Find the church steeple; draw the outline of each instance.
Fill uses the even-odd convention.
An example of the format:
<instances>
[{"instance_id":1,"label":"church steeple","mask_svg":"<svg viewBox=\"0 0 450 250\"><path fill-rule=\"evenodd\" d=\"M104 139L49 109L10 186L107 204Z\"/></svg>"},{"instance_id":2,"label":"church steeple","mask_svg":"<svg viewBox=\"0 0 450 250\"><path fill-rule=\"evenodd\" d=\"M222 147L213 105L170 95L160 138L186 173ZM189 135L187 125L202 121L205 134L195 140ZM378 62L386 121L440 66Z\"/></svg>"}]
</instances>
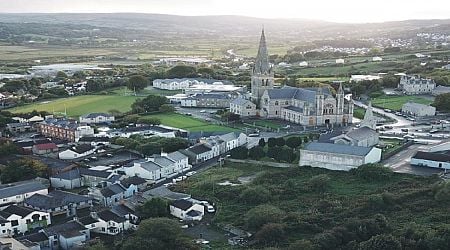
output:
<instances>
[{"instance_id":1,"label":"church steeple","mask_svg":"<svg viewBox=\"0 0 450 250\"><path fill-rule=\"evenodd\" d=\"M374 115L373 117L372 105L370 101L369 103L365 113L364 118L361 122L361 126L359 127L367 127L371 128L375 130L376 128L376 121Z\"/></svg>"},{"instance_id":2,"label":"church steeple","mask_svg":"<svg viewBox=\"0 0 450 250\"><path fill-rule=\"evenodd\" d=\"M270 73L271 69L269 62L269 59L264 29L263 27L260 39L259 47L253 71L255 73L263 74L267 74Z\"/></svg>"}]
</instances>

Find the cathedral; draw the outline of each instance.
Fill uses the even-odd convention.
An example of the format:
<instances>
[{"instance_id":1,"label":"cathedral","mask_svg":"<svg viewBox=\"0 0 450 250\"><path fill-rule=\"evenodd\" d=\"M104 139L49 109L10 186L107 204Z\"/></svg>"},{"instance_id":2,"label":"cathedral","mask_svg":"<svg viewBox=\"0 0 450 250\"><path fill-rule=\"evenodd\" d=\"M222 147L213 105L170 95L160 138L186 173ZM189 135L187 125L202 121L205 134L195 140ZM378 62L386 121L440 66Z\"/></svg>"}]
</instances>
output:
<instances>
[{"instance_id":1,"label":"cathedral","mask_svg":"<svg viewBox=\"0 0 450 250\"><path fill-rule=\"evenodd\" d=\"M263 29L261 36L256 60L251 73L251 96L252 100L256 105L256 114L263 118L276 119L282 119L290 122L307 126L312 126L333 124L338 125L352 123L353 113L353 101L344 99L344 92L341 84L336 94L333 94L329 88L298 88L285 86L280 88L274 88L274 74L273 67L270 65L265 36Z\"/></svg>"}]
</instances>

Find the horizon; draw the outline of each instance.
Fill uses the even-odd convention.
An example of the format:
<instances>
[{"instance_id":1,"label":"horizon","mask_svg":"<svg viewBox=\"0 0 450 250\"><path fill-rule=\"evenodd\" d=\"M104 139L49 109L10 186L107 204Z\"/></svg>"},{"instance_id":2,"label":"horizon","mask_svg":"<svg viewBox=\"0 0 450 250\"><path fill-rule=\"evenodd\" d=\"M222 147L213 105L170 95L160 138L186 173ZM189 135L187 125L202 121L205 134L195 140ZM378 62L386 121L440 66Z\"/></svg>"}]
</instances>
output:
<instances>
[{"instance_id":1,"label":"horizon","mask_svg":"<svg viewBox=\"0 0 450 250\"><path fill-rule=\"evenodd\" d=\"M0 13L5 14L111 14L128 13L172 15L183 16L240 16L270 19L296 19L343 23L379 23L395 21L440 19L450 19L450 3L434 0L430 0L425 3L418 0L413 0L406 3L397 1L383 0L367 0L363 2L356 0L344 0L339 2L327 0L319 0L304 3L293 0L278 0L276 5L272 1L264 0L257 1L253 0L248 1L230 0L226 1L220 0L195 0L191 1L173 0L149 0L145 1L133 0L79 0L75 2L66 0L16 0L12 3L8 0L0 0Z\"/></svg>"}]
</instances>

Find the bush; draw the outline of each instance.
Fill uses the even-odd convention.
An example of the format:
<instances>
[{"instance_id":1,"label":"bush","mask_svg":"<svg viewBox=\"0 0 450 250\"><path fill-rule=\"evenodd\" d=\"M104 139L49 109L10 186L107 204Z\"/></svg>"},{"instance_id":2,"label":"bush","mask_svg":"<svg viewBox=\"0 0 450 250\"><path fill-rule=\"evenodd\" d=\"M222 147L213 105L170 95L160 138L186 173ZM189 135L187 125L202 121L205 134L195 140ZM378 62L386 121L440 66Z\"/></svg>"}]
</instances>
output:
<instances>
[{"instance_id":1,"label":"bush","mask_svg":"<svg viewBox=\"0 0 450 250\"><path fill-rule=\"evenodd\" d=\"M263 226L255 235L255 239L259 244L272 246L275 245L280 242L283 242L286 236L285 234L284 227L282 224L276 223L268 223Z\"/></svg>"},{"instance_id":2,"label":"bush","mask_svg":"<svg viewBox=\"0 0 450 250\"><path fill-rule=\"evenodd\" d=\"M251 159L258 160L266 155L262 147L258 146L255 147L251 148L248 153L248 155Z\"/></svg>"},{"instance_id":3,"label":"bush","mask_svg":"<svg viewBox=\"0 0 450 250\"><path fill-rule=\"evenodd\" d=\"M360 243L360 245L359 250L377 250L381 249L392 250L401 250L402 248L400 243L394 236L390 235L376 235L371 238L367 241Z\"/></svg>"},{"instance_id":4,"label":"bush","mask_svg":"<svg viewBox=\"0 0 450 250\"><path fill-rule=\"evenodd\" d=\"M276 138L270 137L272 138L268 138L268 142L267 143L269 148L277 146L277 138Z\"/></svg>"},{"instance_id":5,"label":"bush","mask_svg":"<svg viewBox=\"0 0 450 250\"><path fill-rule=\"evenodd\" d=\"M281 219L283 215L283 211L276 207L271 205L263 204L265 205L260 205L251 209L246 213L245 218L246 224L248 229L257 231L259 229L264 225L268 223L278 223Z\"/></svg>"},{"instance_id":6,"label":"bush","mask_svg":"<svg viewBox=\"0 0 450 250\"><path fill-rule=\"evenodd\" d=\"M375 181L380 181L385 180L390 178L393 174L392 170L386 167L376 164L366 164L354 169L351 170L355 175L365 180L370 181L374 180Z\"/></svg>"},{"instance_id":7,"label":"bush","mask_svg":"<svg viewBox=\"0 0 450 250\"><path fill-rule=\"evenodd\" d=\"M250 187L246 189L240 194L240 198L243 202L247 204L256 205L270 201L271 197L271 194L269 190L261 186L257 186L255 187Z\"/></svg>"},{"instance_id":8,"label":"bush","mask_svg":"<svg viewBox=\"0 0 450 250\"><path fill-rule=\"evenodd\" d=\"M248 149L246 147L242 146L235 148L230 151L230 154L232 158L237 159L247 159L248 157Z\"/></svg>"},{"instance_id":9,"label":"bush","mask_svg":"<svg viewBox=\"0 0 450 250\"><path fill-rule=\"evenodd\" d=\"M314 176L308 181L307 185L310 190L318 192L322 192L326 191L329 188L330 184L330 177L326 174L322 174Z\"/></svg>"},{"instance_id":10,"label":"bush","mask_svg":"<svg viewBox=\"0 0 450 250\"><path fill-rule=\"evenodd\" d=\"M291 148L294 149L299 147L302 143L302 139L303 138L295 136L297 137L289 137L286 141L286 145Z\"/></svg>"}]
</instances>

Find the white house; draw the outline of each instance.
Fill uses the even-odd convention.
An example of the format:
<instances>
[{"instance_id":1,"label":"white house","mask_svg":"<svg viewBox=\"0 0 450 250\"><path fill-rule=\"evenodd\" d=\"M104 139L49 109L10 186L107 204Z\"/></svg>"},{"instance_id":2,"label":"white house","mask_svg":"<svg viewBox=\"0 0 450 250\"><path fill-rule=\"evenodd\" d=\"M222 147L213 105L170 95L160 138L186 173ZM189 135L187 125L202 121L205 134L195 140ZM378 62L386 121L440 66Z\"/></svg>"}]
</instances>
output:
<instances>
[{"instance_id":1,"label":"white house","mask_svg":"<svg viewBox=\"0 0 450 250\"><path fill-rule=\"evenodd\" d=\"M40 227L44 227L51 224L50 213L38 211L24 207L15 205L11 205L3 209L0 213L0 235L5 236L9 236L14 235L23 234L35 228Z\"/></svg>"},{"instance_id":2,"label":"white house","mask_svg":"<svg viewBox=\"0 0 450 250\"><path fill-rule=\"evenodd\" d=\"M192 167L189 163L188 161L188 157L180 152L181 151L176 151L166 155L166 157L174 161L174 166L175 164L174 171L177 172L182 172L182 171L190 169Z\"/></svg>"},{"instance_id":3,"label":"white house","mask_svg":"<svg viewBox=\"0 0 450 250\"><path fill-rule=\"evenodd\" d=\"M238 115L242 117L249 117L256 116L257 112L256 111L256 104L255 104L249 100L248 100L241 98L235 98L230 104L230 112L231 112Z\"/></svg>"},{"instance_id":4,"label":"white house","mask_svg":"<svg viewBox=\"0 0 450 250\"><path fill-rule=\"evenodd\" d=\"M181 200L176 200L172 202L169 206L170 212L170 214L180 219L188 221L199 221L203 218L204 212L204 206L201 204L197 204L190 201L183 199L179 199Z\"/></svg>"},{"instance_id":5,"label":"white house","mask_svg":"<svg viewBox=\"0 0 450 250\"><path fill-rule=\"evenodd\" d=\"M87 156L94 153L95 151L95 147L92 146L87 144L82 144L63 151L58 154L59 158L59 159L66 160L71 160Z\"/></svg>"},{"instance_id":6,"label":"white house","mask_svg":"<svg viewBox=\"0 0 450 250\"><path fill-rule=\"evenodd\" d=\"M48 194L48 187L37 181L30 180L28 181L24 181L0 185L0 207L6 205L20 203L24 201L25 199L30 197L36 194L40 194L44 195Z\"/></svg>"},{"instance_id":7,"label":"white house","mask_svg":"<svg viewBox=\"0 0 450 250\"><path fill-rule=\"evenodd\" d=\"M423 116L435 116L436 112L436 108L432 106L418 103L410 102L406 102L402 107L402 113L404 113L410 115L422 117Z\"/></svg>"},{"instance_id":8,"label":"white house","mask_svg":"<svg viewBox=\"0 0 450 250\"><path fill-rule=\"evenodd\" d=\"M434 80L425 78L421 78L420 76L412 75L413 76L406 75L402 76L398 85L398 88L402 90L404 94L410 95L427 94L432 93L436 86L436 84Z\"/></svg>"},{"instance_id":9,"label":"white house","mask_svg":"<svg viewBox=\"0 0 450 250\"><path fill-rule=\"evenodd\" d=\"M132 196L138 192L138 189L136 185L129 185L128 187L124 187L121 183L116 183L109 186L100 189L95 187L93 188L89 188L89 195L95 199L100 202L105 206L112 206L116 205L121 201Z\"/></svg>"},{"instance_id":10,"label":"white house","mask_svg":"<svg viewBox=\"0 0 450 250\"><path fill-rule=\"evenodd\" d=\"M87 228L78 221L70 221L65 223L56 225L40 230L46 234L49 240L50 244L50 249L62 249L66 250L73 249L80 246L87 241L90 240L90 229Z\"/></svg>"},{"instance_id":11,"label":"white house","mask_svg":"<svg viewBox=\"0 0 450 250\"><path fill-rule=\"evenodd\" d=\"M124 167L123 169L126 175L129 176L137 176L148 180L152 180L155 181L161 179L162 173L162 166L161 166L156 163L151 161L146 160L144 161L139 161L133 162L133 165L128 167Z\"/></svg>"},{"instance_id":12,"label":"white house","mask_svg":"<svg viewBox=\"0 0 450 250\"><path fill-rule=\"evenodd\" d=\"M128 219L122 217L118 215L110 210L104 210L96 213L94 212L91 216L97 220L96 227L91 231L98 233L112 235L116 235L125 231L133 228L133 226Z\"/></svg>"},{"instance_id":13,"label":"white house","mask_svg":"<svg viewBox=\"0 0 450 250\"><path fill-rule=\"evenodd\" d=\"M334 141L335 144L342 144L354 146L367 147L371 147L377 145L379 142L379 136L377 132L371 128L367 127L361 127L359 128L353 129L346 133L332 138L329 140Z\"/></svg>"},{"instance_id":14,"label":"white house","mask_svg":"<svg viewBox=\"0 0 450 250\"><path fill-rule=\"evenodd\" d=\"M211 147L206 144L202 143L198 143L198 144L192 146L185 150L180 151L189 157L191 163L197 163L206 161L210 159L214 158L214 152Z\"/></svg>"},{"instance_id":15,"label":"white house","mask_svg":"<svg viewBox=\"0 0 450 250\"><path fill-rule=\"evenodd\" d=\"M114 121L115 119L115 117L113 115L105 113L91 113L81 116L80 115L79 121L80 119L80 123L94 124L103 123L109 123Z\"/></svg>"},{"instance_id":16,"label":"white house","mask_svg":"<svg viewBox=\"0 0 450 250\"><path fill-rule=\"evenodd\" d=\"M78 188L82 186L82 178L80 174L80 170L78 168L64 172L62 172L49 178L50 180L51 186L54 188L71 189Z\"/></svg>"},{"instance_id":17,"label":"white house","mask_svg":"<svg viewBox=\"0 0 450 250\"><path fill-rule=\"evenodd\" d=\"M343 170L347 171L365 164L372 163L378 163L381 159L381 149L374 147L364 147L327 143L311 142L302 149L300 151L300 157L299 166L308 166L324 168L335 170Z\"/></svg>"},{"instance_id":18,"label":"white house","mask_svg":"<svg viewBox=\"0 0 450 250\"><path fill-rule=\"evenodd\" d=\"M418 151L411 159L410 165L429 167L440 169L443 169L450 170L450 155L449 153L441 152L428 152Z\"/></svg>"},{"instance_id":19,"label":"white house","mask_svg":"<svg viewBox=\"0 0 450 250\"><path fill-rule=\"evenodd\" d=\"M29 198L24 201L24 206L37 210L50 213L52 216L66 214L64 215L68 216L76 215L78 210L91 207L93 203L92 198L83 195L79 195L74 193L57 190L55 190L45 195L39 194L35 194Z\"/></svg>"}]
</instances>

